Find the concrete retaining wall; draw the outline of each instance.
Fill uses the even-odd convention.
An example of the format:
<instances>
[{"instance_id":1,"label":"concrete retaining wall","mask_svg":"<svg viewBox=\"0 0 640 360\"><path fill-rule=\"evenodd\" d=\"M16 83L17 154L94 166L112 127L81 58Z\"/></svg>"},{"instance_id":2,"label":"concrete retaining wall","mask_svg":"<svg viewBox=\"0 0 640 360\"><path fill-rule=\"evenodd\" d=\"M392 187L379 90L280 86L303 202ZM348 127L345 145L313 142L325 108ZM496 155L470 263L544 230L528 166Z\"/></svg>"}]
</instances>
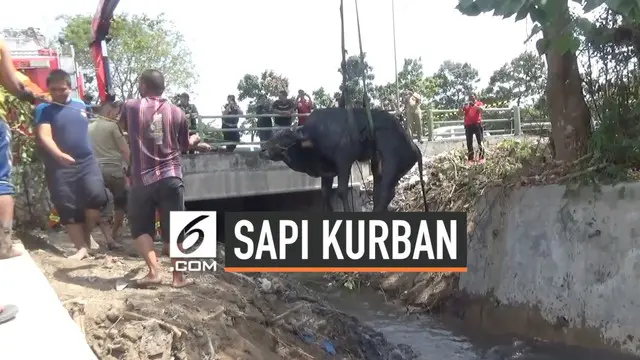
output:
<instances>
[{"instance_id":1,"label":"concrete retaining wall","mask_svg":"<svg viewBox=\"0 0 640 360\"><path fill-rule=\"evenodd\" d=\"M495 190L482 198L477 208L479 215L475 224L470 222L469 271L460 277L459 288L473 297L489 299L492 310L485 309L476 314L470 306L467 316L497 322L495 326L570 343L594 346L598 344L610 346L640 356L640 183L629 183L612 187L571 189L564 186L549 186L518 189L507 195ZM551 326L544 327L542 321Z\"/></svg>"},{"instance_id":2,"label":"concrete retaining wall","mask_svg":"<svg viewBox=\"0 0 640 360\"><path fill-rule=\"evenodd\" d=\"M11 304L16 305L19 311L15 319L0 325L0 360L34 359L97 360L96 356L88 345L80 328L69 315L49 282L28 253L21 256L0 261L0 304L4 305Z\"/></svg>"}]
</instances>

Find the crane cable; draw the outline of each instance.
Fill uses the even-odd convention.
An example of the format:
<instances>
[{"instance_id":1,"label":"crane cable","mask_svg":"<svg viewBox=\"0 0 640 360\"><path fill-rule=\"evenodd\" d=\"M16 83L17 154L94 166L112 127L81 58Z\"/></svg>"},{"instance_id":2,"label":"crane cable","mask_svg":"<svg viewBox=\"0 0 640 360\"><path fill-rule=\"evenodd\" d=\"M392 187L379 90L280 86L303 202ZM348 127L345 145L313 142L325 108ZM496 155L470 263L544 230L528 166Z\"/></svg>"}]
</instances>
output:
<instances>
[{"instance_id":1,"label":"crane cable","mask_svg":"<svg viewBox=\"0 0 640 360\"><path fill-rule=\"evenodd\" d=\"M354 142L354 138L359 133L354 119L352 102L348 91L347 82L347 65L346 56L347 52L346 50L345 33L344 10L344 0L340 0L341 34L341 46L342 58L341 62L342 82L342 97L344 101L344 105L347 112L347 119L349 130L349 140Z\"/></svg>"},{"instance_id":2,"label":"crane cable","mask_svg":"<svg viewBox=\"0 0 640 360\"><path fill-rule=\"evenodd\" d=\"M372 155L371 153L372 167L377 164L376 152L375 131L371 113L369 97L367 92L366 69L364 61L364 54L363 50L360 23L359 12L357 0L354 0L355 4L360 55L360 65L362 69L363 95L363 102L368 120L369 136L372 147ZM342 55L342 61L341 65L342 73L342 95L345 102L345 107L347 111L347 119L352 131L350 135L352 141L354 135L358 135L358 130L353 115L353 107L347 89L347 69L345 36L344 17L344 0L341 0L340 5L341 29Z\"/></svg>"},{"instance_id":3,"label":"crane cable","mask_svg":"<svg viewBox=\"0 0 640 360\"><path fill-rule=\"evenodd\" d=\"M371 113L370 104L370 99L367 92L367 70L365 64L361 33L359 12L358 5L358 0L354 0L355 6L357 24L358 38L359 43L360 59L362 70L363 92L363 100L367 117L368 118L370 142L372 147L371 160L372 169L377 170L377 166L378 164L375 134L375 130Z\"/></svg>"}]
</instances>

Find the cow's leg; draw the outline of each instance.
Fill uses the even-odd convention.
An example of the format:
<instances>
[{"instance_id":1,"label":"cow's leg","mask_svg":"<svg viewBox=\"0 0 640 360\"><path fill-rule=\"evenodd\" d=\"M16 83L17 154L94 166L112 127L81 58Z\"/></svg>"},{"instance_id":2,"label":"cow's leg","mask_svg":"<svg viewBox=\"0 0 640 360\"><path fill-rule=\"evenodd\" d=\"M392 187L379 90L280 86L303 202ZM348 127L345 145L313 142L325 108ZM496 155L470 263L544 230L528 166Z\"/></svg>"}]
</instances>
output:
<instances>
[{"instance_id":1,"label":"cow's leg","mask_svg":"<svg viewBox=\"0 0 640 360\"><path fill-rule=\"evenodd\" d=\"M384 169L382 169L381 178L380 182L378 186L379 188L378 192L379 196L377 201L372 212L384 212L388 211L388 207L395 196L395 189L400 179L407 172L398 171L398 165L394 162L387 161L384 165Z\"/></svg>"},{"instance_id":2,"label":"cow's leg","mask_svg":"<svg viewBox=\"0 0 640 360\"><path fill-rule=\"evenodd\" d=\"M334 177L321 177L321 188L323 207L323 211L333 212L334 210L332 204L333 183Z\"/></svg>"},{"instance_id":3,"label":"cow's leg","mask_svg":"<svg viewBox=\"0 0 640 360\"><path fill-rule=\"evenodd\" d=\"M379 185L379 195L378 199L373 208L373 212L384 212L388 211L388 207L393 199L395 195L396 182L388 178L383 176Z\"/></svg>"},{"instance_id":4,"label":"cow's leg","mask_svg":"<svg viewBox=\"0 0 640 360\"><path fill-rule=\"evenodd\" d=\"M348 196L349 194L349 183L351 172L351 165L344 165L342 164L338 166L338 186L337 190L339 198L340 198L343 204L343 211L348 212L354 211L352 207L349 204Z\"/></svg>"}]
</instances>

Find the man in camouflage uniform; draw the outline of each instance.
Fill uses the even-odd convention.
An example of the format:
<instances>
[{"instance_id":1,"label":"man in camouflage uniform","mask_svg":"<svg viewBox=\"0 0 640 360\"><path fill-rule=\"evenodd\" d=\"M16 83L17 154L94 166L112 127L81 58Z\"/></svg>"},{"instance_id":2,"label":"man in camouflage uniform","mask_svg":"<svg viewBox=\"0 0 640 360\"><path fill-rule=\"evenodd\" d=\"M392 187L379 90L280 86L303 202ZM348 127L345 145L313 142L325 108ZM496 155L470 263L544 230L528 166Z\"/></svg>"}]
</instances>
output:
<instances>
[{"instance_id":1,"label":"man in camouflage uniform","mask_svg":"<svg viewBox=\"0 0 640 360\"><path fill-rule=\"evenodd\" d=\"M189 135L195 134L198 130L198 126L199 114L197 109L195 105L190 103L190 99L189 94L183 93L178 96L177 106L185 113L187 120L189 124ZM191 154L195 153L193 150L189 150L187 154Z\"/></svg>"},{"instance_id":2,"label":"man in camouflage uniform","mask_svg":"<svg viewBox=\"0 0 640 360\"><path fill-rule=\"evenodd\" d=\"M198 128L199 113L195 105L190 103L190 98L187 93L183 93L179 95L178 102L178 107L183 110L189 123L189 128L190 132L197 132Z\"/></svg>"}]
</instances>

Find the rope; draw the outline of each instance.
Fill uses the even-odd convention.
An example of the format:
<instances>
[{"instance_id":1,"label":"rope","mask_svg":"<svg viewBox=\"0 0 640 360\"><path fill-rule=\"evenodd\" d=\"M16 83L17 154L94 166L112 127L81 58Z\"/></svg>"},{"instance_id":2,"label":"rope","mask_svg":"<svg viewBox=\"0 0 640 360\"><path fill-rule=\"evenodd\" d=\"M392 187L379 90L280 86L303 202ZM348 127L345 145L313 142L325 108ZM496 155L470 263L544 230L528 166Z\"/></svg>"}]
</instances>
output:
<instances>
[{"instance_id":1,"label":"rope","mask_svg":"<svg viewBox=\"0 0 640 360\"><path fill-rule=\"evenodd\" d=\"M354 136L358 134L358 130L354 120L352 102L348 92L347 81L347 66L346 55L347 53L346 48L345 37L344 14L344 0L341 0L340 5L341 29L341 40L342 60L341 64L342 74L342 96L344 100L345 108L347 112L347 116L348 124L350 128L349 139L350 141L354 141Z\"/></svg>"},{"instance_id":2,"label":"rope","mask_svg":"<svg viewBox=\"0 0 640 360\"><path fill-rule=\"evenodd\" d=\"M367 71L364 60L364 55L362 43L361 31L359 14L358 1L354 0L355 4L356 15L358 35L360 58L362 70L363 92L365 110L368 118L370 142L372 151L370 160L371 164L370 163L371 175L375 178L377 176L378 166L379 162L377 156L377 146L375 136L375 130L370 107L369 97L367 91L367 83L366 79ZM362 174L362 170L358 164L359 169L365 190L367 191L364 178Z\"/></svg>"},{"instance_id":3,"label":"rope","mask_svg":"<svg viewBox=\"0 0 640 360\"><path fill-rule=\"evenodd\" d=\"M70 106L66 104L60 103L50 100L42 98L37 98L40 100L44 102L57 105L79 112L84 112L85 110L75 108ZM113 119L103 116L99 114L93 114L94 117L109 121L117 124L120 122L117 120ZM25 137L32 137L28 135L29 134L24 133L20 130L19 129L11 128L14 132ZM122 133L122 130L119 126L119 128Z\"/></svg>"},{"instance_id":4,"label":"rope","mask_svg":"<svg viewBox=\"0 0 640 360\"><path fill-rule=\"evenodd\" d=\"M367 82L366 80L367 70L365 66L360 24L359 16L358 1L354 0L355 4L356 17L357 23L358 38L359 44L360 58L362 70L363 92L365 110L368 118L369 126L372 148L372 159L376 157L375 131L369 103L369 97L367 91Z\"/></svg>"},{"instance_id":5,"label":"rope","mask_svg":"<svg viewBox=\"0 0 640 360\"><path fill-rule=\"evenodd\" d=\"M344 15L344 0L341 0L340 5L341 31L341 42L342 60L341 64L342 74L342 95L344 100L347 113L347 119L350 130L349 137L350 141L358 140L353 138L359 134L357 126L354 119L352 102L347 89L347 69L345 36ZM370 139L372 147L371 164L372 169L377 169L378 162L376 153L375 132L367 93L366 70L364 62L364 54L362 44L358 5L357 0L355 2L358 34L360 53L360 62L362 69L363 91L363 102L365 109L367 115L370 135ZM362 180L362 184L366 193L368 193L366 183L359 163L357 166L360 172ZM356 205L353 196L353 191L350 191L351 197L351 204ZM350 181L353 182L353 178L350 173Z\"/></svg>"}]
</instances>

